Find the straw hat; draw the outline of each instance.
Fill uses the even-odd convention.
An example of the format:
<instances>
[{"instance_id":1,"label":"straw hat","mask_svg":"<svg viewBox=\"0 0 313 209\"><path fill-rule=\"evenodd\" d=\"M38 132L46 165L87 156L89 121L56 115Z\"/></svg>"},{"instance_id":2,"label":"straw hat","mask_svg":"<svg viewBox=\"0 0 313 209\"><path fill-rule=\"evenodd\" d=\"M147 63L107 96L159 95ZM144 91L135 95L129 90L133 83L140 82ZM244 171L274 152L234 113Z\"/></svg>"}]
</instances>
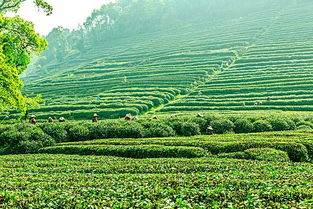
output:
<instances>
[{"instance_id":1,"label":"straw hat","mask_svg":"<svg viewBox=\"0 0 313 209\"><path fill-rule=\"evenodd\" d=\"M30 118L36 118L36 116L35 115L31 115Z\"/></svg>"},{"instance_id":2,"label":"straw hat","mask_svg":"<svg viewBox=\"0 0 313 209\"><path fill-rule=\"evenodd\" d=\"M94 113L93 117L98 117L97 113Z\"/></svg>"}]
</instances>

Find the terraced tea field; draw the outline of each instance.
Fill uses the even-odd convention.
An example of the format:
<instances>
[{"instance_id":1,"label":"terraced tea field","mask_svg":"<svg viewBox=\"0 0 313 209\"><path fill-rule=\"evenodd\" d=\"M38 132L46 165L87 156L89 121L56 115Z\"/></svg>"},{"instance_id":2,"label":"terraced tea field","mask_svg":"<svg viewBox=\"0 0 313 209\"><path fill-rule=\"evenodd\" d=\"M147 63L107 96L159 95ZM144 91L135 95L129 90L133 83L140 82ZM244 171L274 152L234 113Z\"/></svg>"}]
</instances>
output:
<instances>
[{"instance_id":1,"label":"terraced tea field","mask_svg":"<svg viewBox=\"0 0 313 209\"><path fill-rule=\"evenodd\" d=\"M311 24L313 17L311 13L313 6L309 3L295 7L285 8L277 18L256 40L246 47L246 51L231 64L204 84L199 86L196 90L186 97L180 99L162 109L162 111L192 111L215 110L273 110L312 111L312 66L313 62L312 57L313 48L311 46L313 42L312 35Z\"/></svg>"},{"instance_id":2,"label":"terraced tea field","mask_svg":"<svg viewBox=\"0 0 313 209\"><path fill-rule=\"evenodd\" d=\"M235 152L254 147L274 147L288 152L289 157L313 156L312 141L312 132L272 132L255 134L230 134L224 135L169 138L139 139L108 139L57 144L57 146L44 148L42 152L57 154L10 155L0 157L0 207L7 208L153 208L312 208L313 190L313 164L308 162L272 162L280 159L247 160L229 159L230 155L226 156L225 152ZM175 155L177 150L181 150L181 154L190 153L192 146L199 155L195 156L187 155L183 156ZM204 154L209 151L213 154ZM106 151L101 153L101 149ZM128 158L116 157L123 156Z\"/></svg>"},{"instance_id":3,"label":"terraced tea field","mask_svg":"<svg viewBox=\"0 0 313 209\"><path fill-rule=\"evenodd\" d=\"M209 136L179 137L142 139L106 139L86 141L74 142L60 143L55 146L43 148L40 152L54 154L71 154L94 155L100 155L126 157L141 158L154 157L152 158L172 157L193 158L210 156L211 154L219 156L219 154L228 153L242 152L248 149L255 148L274 148L286 152L291 160L296 162L313 160L313 143L312 138L313 134L309 132L288 132L275 132L248 134L229 134Z\"/></svg>"},{"instance_id":4,"label":"terraced tea field","mask_svg":"<svg viewBox=\"0 0 313 209\"><path fill-rule=\"evenodd\" d=\"M164 104L175 102L162 109L161 111L184 110L178 107L177 103L189 104L189 98L196 94L198 87L206 94L212 96L210 89L212 80L224 83L226 81L217 78L216 74L227 76L230 71L229 67L235 65L241 57L246 56L252 45L265 38L266 32L272 29L285 14L291 14L291 7L306 17L311 15L300 11L307 11L312 4L306 1L297 4L283 5L281 1L270 2L266 1L257 1L254 6L244 13L229 17L218 17L209 22L202 20L188 23L183 27L173 28L169 30L116 40L112 43L107 42L95 46L90 44L90 49L87 53L74 55L63 63L54 64L46 67L48 73L41 78L36 75L28 77L26 87L26 92L33 92L42 94L47 104L40 109L31 111L41 118L46 118L50 116L62 116L72 119L87 119L93 112L97 112L104 118L114 118L123 116L127 113L138 114L153 110L160 110ZM210 109L210 104L205 99L205 109ZM203 104L202 97L195 97L199 100L199 104ZM225 71L221 71L221 65L225 66Z\"/></svg>"}]
</instances>

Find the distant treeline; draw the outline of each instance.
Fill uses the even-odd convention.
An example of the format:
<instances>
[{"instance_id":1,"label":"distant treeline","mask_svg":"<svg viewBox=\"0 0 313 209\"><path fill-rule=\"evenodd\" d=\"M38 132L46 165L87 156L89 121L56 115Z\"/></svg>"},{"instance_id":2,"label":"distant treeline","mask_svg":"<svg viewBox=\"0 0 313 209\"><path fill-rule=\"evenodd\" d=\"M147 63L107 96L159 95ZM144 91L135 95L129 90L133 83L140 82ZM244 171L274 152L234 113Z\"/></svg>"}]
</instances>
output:
<instances>
[{"instance_id":1,"label":"distant treeline","mask_svg":"<svg viewBox=\"0 0 313 209\"><path fill-rule=\"evenodd\" d=\"M38 66L63 62L75 54L83 53L91 49L93 45L103 44L110 45L114 39L125 38L136 35L169 29L173 29L173 26L178 27L183 27L189 24L196 25L199 23L218 24L218 21L225 19L237 17L244 14L253 13L253 8L255 8L255 2L244 0L148 0L118 0L117 2L104 5L98 10L94 11L78 29L71 31L67 29L60 27L54 29L45 37L49 43L48 48L37 62Z\"/></svg>"}]
</instances>

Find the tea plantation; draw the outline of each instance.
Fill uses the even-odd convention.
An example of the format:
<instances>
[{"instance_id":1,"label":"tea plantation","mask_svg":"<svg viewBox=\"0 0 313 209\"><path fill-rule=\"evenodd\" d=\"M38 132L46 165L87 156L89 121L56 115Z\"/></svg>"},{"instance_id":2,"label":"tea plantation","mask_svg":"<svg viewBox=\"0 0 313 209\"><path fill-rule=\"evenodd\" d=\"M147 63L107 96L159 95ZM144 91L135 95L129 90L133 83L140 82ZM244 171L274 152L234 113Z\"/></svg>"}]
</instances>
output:
<instances>
[{"instance_id":1,"label":"tea plantation","mask_svg":"<svg viewBox=\"0 0 313 209\"><path fill-rule=\"evenodd\" d=\"M26 124L0 125L0 188L0 207L5 208L313 208L313 127L311 115L293 117L280 114L259 118L250 116L240 117L236 115L213 115L202 118L191 117L183 118L141 119L137 121L110 120L97 123L77 122L55 123L42 123L35 125ZM199 135L203 130L201 126L205 127L209 124L223 134ZM269 128L276 131L263 132ZM20 155L2 155L15 153Z\"/></svg>"},{"instance_id":2,"label":"tea plantation","mask_svg":"<svg viewBox=\"0 0 313 209\"><path fill-rule=\"evenodd\" d=\"M73 31L57 29L46 37L50 42L48 49L41 57L35 59L23 78L25 84L24 93L30 97L40 93L45 101L40 108L29 109L29 115L36 114L37 123L31 124L20 120L22 115L14 110L0 113L0 208L36 208L116 208L197 208L226 208L231 209L248 208L278 208L313 209L313 113L313 83L313 44L313 2L309 0L157 0L121 0L116 3L94 11L81 28ZM94 112L99 115L99 121L90 121ZM122 117L129 113L133 116L126 120ZM65 121L59 121L58 117L65 117ZM181 11L194 11L189 14Z\"/></svg>"},{"instance_id":3,"label":"tea plantation","mask_svg":"<svg viewBox=\"0 0 313 209\"><path fill-rule=\"evenodd\" d=\"M270 25L266 28L259 37L245 47L244 53L228 66L210 80L200 86L188 96L178 100L162 109L162 111L190 111L213 110L260 110L273 109L300 111L312 111L312 85L310 81L312 74L312 33L308 31L313 17L311 14L312 4L303 4L295 7L285 8L279 13Z\"/></svg>"},{"instance_id":4,"label":"tea plantation","mask_svg":"<svg viewBox=\"0 0 313 209\"><path fill-rule=\"evenodd\" d=\"M274 162L246 160L227 159L211 157L189 159L175 158L147 159L136 159L100 156L59 155L38 154L36 155L9 155L0 157L0 206L4 208L312 208L313 188L312 176L313 170L312 164L306 163Z\"/></svg>"},{"instance_id":5,"label":"tea plantation","mask_svg":"<svg viewBox=\"0 0 313 209\"><path fill-rule=\"evenodd\" d=\"M312 39L311 22L313 18L311 12L313 5L311 1L271 1L262 0L249 4L244 12L240 12L235 9L222 11L217 10L211 18L209 22L204 19L191 20L183 26L172 27L168 29L121 38L95 44L89 44L85 52L70 54L63 62L51 62L38 73L30 74L25 78L26 84L26 92L42 94L46 102L40 109L30 110L40 118L46 118L50 116L63 117L71 119L88 119L95 111L104 118L115 118L122 117L129 113L136 115L151 111L174 112L216 110L260 110L269 109L310 111L311 107L311 65ZM219 11L231 15L218 15Z\"/></svg>"}]
</instances>

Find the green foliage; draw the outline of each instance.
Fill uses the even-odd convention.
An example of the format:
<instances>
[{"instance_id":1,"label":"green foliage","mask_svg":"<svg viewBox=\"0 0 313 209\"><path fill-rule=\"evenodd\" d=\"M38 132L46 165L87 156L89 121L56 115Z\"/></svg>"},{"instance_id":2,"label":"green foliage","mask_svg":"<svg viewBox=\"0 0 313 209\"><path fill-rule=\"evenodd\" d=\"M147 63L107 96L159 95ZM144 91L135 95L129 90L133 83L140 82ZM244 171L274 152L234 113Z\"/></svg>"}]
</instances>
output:
<instances>
[{"instance_id":1,"label":"green foliage","mask_svg":"<svg viewBox=\"0 0 313 209\"><path fill-rule=\"evenodd\" d=\"M219 154L218 157L223 158L234 158L238 159L257 160L265 161L284 162L289 162L290 160L288 155L286 152L278 150L271 148L251 148L253 149L248 149L244 151L240 152L236 152Z\"/></svg>"},{"instance_id":2,"label":"green foliage","mask_svg":"<svg viewBox=\"0 0 313 209\"><path fill-rule=\"evenodd\" d=\"M240 120L236 120L234 124L235 126L234 131L237 133L248 133L252 132L253 128L254 128L253 123L246 119L238 119Z\"/></svg>"},{"instance_id":3,"label":"green foliage","mask_svg":"<svg viewBox=\"0 0 313 209\"><path fill-rule=\"evenodd\" d=\"M287 118L283 118L279 117L281 118L276 117L276 118L271 119L271 121L270 121L273 129L274 131L291 130L296 128L294 127L296 127L294 122Z\"/></svg>"},{"instance_id":4,"label":"green foliage","mask_svg":"<svg viewBox=\"0 0 313 209\"><path fill-rule=\"evenodd\" d=\"M76 141L89 140L90 134L88 127L82 125L76 124L71 124L68 128L68 135L71 140Z\"/></svg>"},{"instance_id":5,"label":"green foliage","mask_svg":"<svg viewBox=\"0 0 313 209\"><path fill-rule=\"evenodd\" d=\"M311 130L313 129L309 126L305 125L299 125L298 127L297 125L297 130Z\"/></svg>"},{"instance_id":6,"label":"green foliage","mask_svg":"<svg viewBox=\"0 0 313 209\"><path fill-rule=\"evenodd\" d=\"M21 5L21 3L25 2L27 0L0 0L0 13L5 13L9 11L17 12ZM33 0L34 4L40 9L41 9L48 15L52 14L53 9L52 6L45 1L43 0Z\"/></svg>"},{"instance_id":7,"label":"green foliage","mask_svg":"<svg viewBox=\"0 0 313 209\"><path fill-rule=\"evenodd\" d=\"M288 142L271 142L264 140L266 141L260 141L256 142L250 141L243 142L245 141L239 142L214 142L206 143L206 144L201 147L203 147L213 154L226 153L236 152L240 152L253 148L271 148L287 152L289 156L289 158L293 161L299 162L308 161L309 159L308 151L305 145L301 144L294 143Z\"/></svg>"},{"instance_id":8,"label":"green foliage","mask_svg":"<svg viewBox=\"0 0 313 209\"><path fill-rule=\"evenodd\" d=\"M282 162L286 162L290 161L288 154L286 152L270 148L253 148L255 149L250 149L243 151L249 155L249 159L259 160L272 161Z\"/></svg>"},{"instance_id":9,"label":"green foliage","mask_svg":"<svg viewBox=\"0 0 313 209\"><path fill-rule=\"evenodd\" d=\"M198 125L202 134L205 134L206 132L207 127L209 126L210 122L208 118L202 118L196 117L198 118L188 117L188 121L189 121Z\"/></svg>"},{"instance_id":10,"label":"green foliage","mask_svg":"<svg viewBox=\"0 0 313 209\"><path fill-rule=\"evenodd\" d=\"M214 133L220 134L229 133L227 132L232 132L234 128L235 127L233 122L227 119L219 119L217 120L213 120L210 125L212 126Z\"/></svg>"},{"instance_id":11,"label":"green foliage","mask_svg":"<svg viewBox=\"0 0 313 209\"><path fill-rule=\"evenodd\" d=\"M299 128L301 126L306 126L312 129L313 129L313 123L312 123L308 121L300 121L295 125Z\"/></svg>"},{"instance_id":12,"label":"green foliage","mask_svg":"<svg viewBox=\"0 0 313 209\"><path fill-rule=\"evenodd\" d=\"M271 123L265 120L258 120L254 122L253 125L254 128L252 129L256 132L261 132L272 131L273 129Z\"/></svg>"},{"instance_id":13,"label":"green foliage","mask_svg":"<svg viewBox=\"0 0 313 209\"><path fill-rule=\"evenodd\" d=\"M187 122L189 121L182 123L181 126L181 134L184 136L191 136L200 135L201 133L201 132L200 128L198 124L193 122Z\"/></svg>"},{"instance_id":14,"label":"green foliage","mask_svg":"<svg viewBox=\"0 0 313 209\"><path fill-rule=\"evenodd\" d=\"M144 136L147 137L166 137L175 136L175 131L169 126L162 121L158 120L148 120L141 122L144 128Z\"/></svg>"},{"instance_id":15,"label":"green foliage","mask_svg":"<svg viewBox=\"0 0 313 209\"><path fill-rule=\"evenodd\" d=\"M217 155L218 158L228 158L241 159L252 160L248 158L250 157L247 153L243 151L241 152L236 152L226 153L222 153Z\"/></svg>"},{"instance_id":16,"label":"green foliage","mask_svg":"<svg viewBox=\"0 0 313 209\"><path fill-rule=\"evenodd\" d=\"M311 208L313 193L311 184L312 180L310 175L313 171L312 165L305 163L284 163L227 159L205 158L183 159L172 158L140 159L100 156L56 155L49 155L42 154L34 155L0 156L0 168L2 176L0 178L0 193L1 203L4 208L19 208L23 205L30 205L34 208L85 208L199 208L207 207L214 208L229 208L230 203L234 208ZM23 188L21 191L21 179L23 179Z\"/></svg>"},{"instance_id":17,"label":"green foliage","mask_svg":"<svg viewBox=\"0 0 313 209\"><path fill-rule=\"evenodd\" d=\"M243 152L248 149L255 148L271 148L287 152L292 161L307 161L313 158L313 143L309 140L312 136L312 132L303 132L305 133L288 131L286 132L274 132L246 134L233 134L206 136L182 137L160 138L129 139L108 139L88 141L64 143L60 144L60 146L83 145L95 145L99 146L106 145L128 145L126 146L149 145L176 146L200 147L215 155L223 153Z\"/></svg>"},{"instance_id":18,"label":"green foliage","mask_svg":"<svg viewBox=\"0 0 313 209\"><path fill-rule=\"evenodd\" d=\"M191 147L178 147L164 146L148 145L134 146L136 145L130 146L117 146L119 145L111 146L103 146L105 145L97 146L91 145L89 146L63 146L49 147L41 149L40 152L44 153L55 154L69 154L92 155L96 155L117 156L121 157L142 158L150 158L179 157L184 157L188 158L199 157L203 157L209 155L206 151L201 148Z\"/></svg>"},{"instance_id":19,"label":"green foliage","mask_svg":"<svg viewBox=\"0 0 313 209\"><path fill-rule=\"evenodd\" d=\"M116 132L111 135L115 137L116 138L142 138L144 135L144 130L143 125L142 127L139 123L133 122L123 122L122 124L121 122L117 128Z\"/></svg>"},{"instance_id":20,"label":"green foliage","mask_svg":"<svg viewBox=\"0 0 313 209\"><path fill-rule=\"evenodd\" d=\"M33 126L28 125L24 124L20 124L12 127L1 133L0 134L0 154L14 154L29 153L33 153L37 152L40 148L53 145L55 143L54 139L50 136L46 134L40 129Z\"/></svg>"},{"instance_id":21,"label":"green foliage","mask_svg":"<svg viewBox=\"0 0 313 209\"><path fill-rule=\"evenodd\" d=\"M173 118L175 119L170 119L165 121L176 133L177 134L183 136L189 136L200 135L202 131L200 128L200 126L206 126L203 124L206 124L206 120L193 120L195 119L189 120L181 119Z\"/></svg>"},{"instance_id":22,"label":"green foliage","mask_svg":"<svg viewBox=\"0 0 313 209\"><path fill-rule=\"evenodd\" d=\"M56 142L64 142L68 141L69 138L67 133L65 124L61 123L43 123L45 124L40 124L40 128L47 134L54 138Z\"/></svg>"},{"instance_id":23,"label":"green foliage","mask_svg":"<svg viewBox=\"0 0 313 209\"><path fill-rule=\"evenodd\" d=\"M158 124L153 124L147 129L145 129L144 135L147 137L164 137L175 136L175 134L174 130L170 127L163 124L157 125Z\"/></svg>"},{"instance_id":24,"label":"green foliage","mask_svg":"<svg viewBox=\"0 0 313 209\"><path fill-rule=\"evenodd\" d=\"M35 33L33 24L24 20L19 17L5 17L0 13L0 69L1 67L0 76L0 112L10 108L16 109L24 111L28 108L36 106L40 98L31 99L22 95L21 89L23 84L19 77L27 67L30 62L30 59L32 55L41 53L47 46L47 42L36 33Z\"/></svg>"}]
</instances>

